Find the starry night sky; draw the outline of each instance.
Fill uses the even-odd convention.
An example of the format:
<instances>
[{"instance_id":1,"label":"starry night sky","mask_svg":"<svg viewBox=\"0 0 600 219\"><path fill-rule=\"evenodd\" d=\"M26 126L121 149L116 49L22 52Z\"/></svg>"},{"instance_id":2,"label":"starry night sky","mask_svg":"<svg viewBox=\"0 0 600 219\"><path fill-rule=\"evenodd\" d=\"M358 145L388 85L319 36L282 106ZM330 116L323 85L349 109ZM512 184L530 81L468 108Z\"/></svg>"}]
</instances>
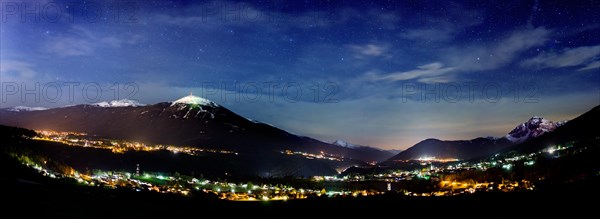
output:
<instances>
[{"instance_id":1,"label":"starry night sky","mask_svg":"<svg viewBox=\"0 0 600 219\"><path fill-rule=\"evenodd\" d=\"M257 1L241 2L193 1L1 1L0 42L0 80L2 84L2 108L20 105L51 107L126 98L149 104L175 100L190 93L210 99L243 116L271 124L296 134L309 136L329 142L340 138L355 144L371 145L387 149L404 149L426 138L467 139L483 136L503 136L518 124L537 114L554 121L574 118L600 103L600 1L472 1L460 2L438 1ZM35 95L22 94L25 89L33 90L37 82L40 86ZM76 83L71 99L66 83ZM19 91L15 94L6 88L16 84ZM101 87L101 94L91 91L97 84ZM55 85L62 87L59 96Z\"/></svg>"}]
</instances>

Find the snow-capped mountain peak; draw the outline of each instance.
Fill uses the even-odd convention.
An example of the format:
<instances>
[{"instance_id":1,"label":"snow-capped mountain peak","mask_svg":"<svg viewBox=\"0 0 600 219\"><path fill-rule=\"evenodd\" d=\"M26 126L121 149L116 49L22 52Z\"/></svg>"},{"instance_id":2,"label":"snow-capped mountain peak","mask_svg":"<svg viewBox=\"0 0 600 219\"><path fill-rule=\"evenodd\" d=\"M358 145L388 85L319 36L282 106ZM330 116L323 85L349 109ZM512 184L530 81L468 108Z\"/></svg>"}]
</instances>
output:
<instances>
[{"instance_id":1,"label":"snow-capped mountain peak","mask_svg":"<svg viewBox=\"0 0 600 219\"><path fill-rule=\"evenodd\" d=\"M123 99L119 100L113 100L109 102L106 101L92 104L92 105L102 107L132 107L145 106L145 104L142 104L137 101L133 100L126 99Z\"/></svg>"},{"instance_id":2,"label":"snow-capped mountain peak","mask_svg":"<svg viewBox=\"0 0 600 219\"><path fill-rule=\"evenodd\" d=\"M332 144L338 146L349 148L354 148L361 147L347 142L343 140L337 140L332 143Z\"/></svg>"},{"instance_id":3,"label":"snow-capped mountain peak","mask_svg":"<svg viewBox=\"0 0 600 219\"><path fill-rule=\"evenodd\" d=\"M208 106L217 106L217 104L207 99L201 97L195 96L191 93L189 95L172 102L171 106L178 104L182 104Z\"/></svg>"},{"instance_id":4,"label":"snow-capped mountain peak","mask_svg":"<svg viewBox=\"0 0 600 219\"><path fill-rule=\"evenodd\" d=\"M380 153L385 154L386 159L395 155L399 153L401 151L397 150L384 150L380 148L370 146L366 146L362 145L352 144L346 141L342 140L337 140L331 143L333 145L347 148L357 150L364 152L373 153Z\"/></svg>"},{"instance_id":5,"label":"snow-capped mountain peak","mask_svg":"<svg viewBox=\"0 0 600 219\"><path fill-rule=\"evenodd\" d=\"M536 138L546 133L554 131L558 127L566 122L564 121L555 124L551 121L538 116L534 116L526 122L519 125L505 136L507 139L514 143L520 143L525 141L531 138Z\"/></svg>"},{"instance_id":6,"label":"snow-capped mountain peak","mask_svg":"<svg viewBox=\"0 0 600 219\"><path fill-rule=\"evenodd\" d=\"M20 106L17 106L6 109L9 111L17 112L28 111L37 111L46 110L49 108L39 107L34 107Z\"/></svg>"},{"instance_id":7,"label":"snow-capped mountain peak","mask_svg":"<svg viewBox=\"0 0 600 219\"><path fill-rule=\"evenodd\" d=\"M555 124L557 128L561 126L562 126L568 122L568 120L562 120L564 121L559 121L555 123Z\"/></svg>"}]
</instances>

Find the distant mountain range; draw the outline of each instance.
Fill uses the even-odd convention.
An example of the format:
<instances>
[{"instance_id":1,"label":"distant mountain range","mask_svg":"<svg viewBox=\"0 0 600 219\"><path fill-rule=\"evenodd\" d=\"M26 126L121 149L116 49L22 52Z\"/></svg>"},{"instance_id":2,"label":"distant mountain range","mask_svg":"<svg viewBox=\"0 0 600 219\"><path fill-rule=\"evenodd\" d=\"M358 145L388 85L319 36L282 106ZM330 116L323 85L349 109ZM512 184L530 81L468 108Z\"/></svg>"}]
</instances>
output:
<instances>
[{"instance_id":1,"label":"distant mountain range","mask_svg":"<svg viewBox=\"0 0 600 219\"><path fill-rule=\"evenodd\" d=\"M563 121L555 123L539 116L535 116L527 121L519 125L506 135L500 138L490 137L481 137L469 140L454 140L450 141L446 140L428 139L422 141L389 159L389 161L408 160L429 159L433 158L440 159L455 159L466 160L494 154L510 147L544 135L553 131L559 127L569 123Z\"/></svg>"},{"instance_id":2,"label":"distant mountain range","mask_svg":"<svg viewBox=\"0 0 600 219\"><path fill-rule=\"evenodd\" d=\"M14 107L3 109L4 110L17 112L26 111L37 111L46 110L49 108L39 107L33 107L21 106L18 106Z\"/></svg>"},{"instance_id":3,"label":"distant mountain range","mask_svg":"<svg viewBox=\"0 0 600 219\"><path fill-rule=\"evenodd\" d=\"M514 143L521 143L527 140L538 137L546 133L554 131L557 128L565 124L568 121L560 121L554 124L553 122L538 116L535 116L526 122L518 126L506 135L505 138Z\"/></svg>"},{"instance_id":4,"label":"distant mountain range","mask_svg":"<svg viewBox=\"0 0 600 219\"><path fill-rule=\"evenodd\" d=\"M434 139L426 139L403 151L395 153L368 146L357 145L341 140L330 143L323 142L309 137L295 135L267 124L244 118L210 100L190 95L175 101L146 105L134 101L126 100L79 105L51 109L20 107L0 109L0 124L38 130L49 130L82 132L101 137L139 141L150 144L166 144L231 150L241 153L234 164L229 165L231 161L212 160L223 164L228 172L242 166L245 172L241 174L253 174L273 176L300 175L327 175L351 166L362 165L375 161L393 162L435 157L439 159L450 158L464 160L479 158L511 150L534 151L561 142L597 137L599 132L594 128L600 116L600 109L597 107L577 118L570 121L555 122L536 116L519 125L502 137L482 137L469 140L457 140L449 141ZM344 162L303 159L282 154L287 150L315 154L325 154L345 158ZM199 171L205 171L212 168L207 167Z\"/></svg>"},{"instance_id":5,"label":"distant mountain range","mask_svg":"<svg viewBox=\"0 0 600 219\"><path fill-rule=\"evenodd\" d=\"M130 100L122 100L49 109L35 108L9 108L0 110L0 124L38 130L75 131L110 138L134 140L151 144L166 144L195 146L205 148L214 148L232 150L243 153L251 154L262 153L276 153L287 150L317 154L324 153L367 162L384 160L392 156L389 152L367 147L345 147L327 143L307 137L295 135L267 124L247 119L209 100L191 95L175 101L146 105Z\"/></svg>"},{"instance_id":6,"label":"distant mountain range","mask_svg":"<svg viewBox=\"0 0 600 219\"><path fill-rule=\"evenodd\" d=\"M368 151L372 153L381 154L385 154L386 158L387 159L401 152L401 150L384 150L374 147L370 146L358 145L349 143L343 140L336 140L331 144L343 147L350 148L363 151Z\"/></svg>"},{"instance_id":7,"label":"distant mountain range","mask_svg":"<svg viewBox=\"0 0 600 219\"><path fill-rule=\"evenodd\" d=\"M575 142L579 144L583 144L585 146L598 146L596 145L585 145L589 142L597 141L600 137L600 130L596 128L600 119L600 106L597 106L574 119L562 124L553 131L535 138L526 141L520 144L509 147L504 151L515 151L529 153L548 149L563 144Z\"/></svg>"},{"instance_id":8,"label":"distant mountain range","mask_svg":"<svg viewBox=\"0 0 600 219\"><path fill-rule=\"evenodd\" d=\"M422 141L393 157L389 159L390 161L405 160L432 159L430 158L443 159L461 159L459 160L475 158L494 153L499 151L513 144L512 142L505 138L500 138L496 139L492 138L477 138L470 140L453 140L453 141L434 139L427 139Z\"/></svg>"}]
</instances>

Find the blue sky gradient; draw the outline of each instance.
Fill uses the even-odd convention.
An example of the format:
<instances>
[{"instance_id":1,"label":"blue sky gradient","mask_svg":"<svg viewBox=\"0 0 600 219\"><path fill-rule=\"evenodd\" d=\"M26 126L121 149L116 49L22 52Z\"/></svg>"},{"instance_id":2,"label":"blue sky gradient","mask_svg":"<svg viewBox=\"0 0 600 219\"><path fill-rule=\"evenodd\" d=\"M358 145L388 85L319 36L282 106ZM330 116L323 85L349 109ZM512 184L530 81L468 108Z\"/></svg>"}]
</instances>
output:
<instances>
[{"instance_id":1,"label":"blue sky gradient","mask_svg":"<svg viewBox=\"0 0 600 219\"><path fill-rule=\"evenodd\" d=\"M243 116L268 123L297 134L310 136L325 141L343 139L356 144L371 145L388 149L404 149L426 138L468 139L480 136L501 136L532 116L539 115L555 121L573 118L600 103L600 6L597 1L505 1L501 3L472 1L241 1L22 1L2 0L0 6L0 81L2 85L2 108L20 105L52 107L125 98L134 99L147 104L174 100L193 92L220 104ZM72 94L65 83L74 85Z\"/></svg>"}]
</instances>

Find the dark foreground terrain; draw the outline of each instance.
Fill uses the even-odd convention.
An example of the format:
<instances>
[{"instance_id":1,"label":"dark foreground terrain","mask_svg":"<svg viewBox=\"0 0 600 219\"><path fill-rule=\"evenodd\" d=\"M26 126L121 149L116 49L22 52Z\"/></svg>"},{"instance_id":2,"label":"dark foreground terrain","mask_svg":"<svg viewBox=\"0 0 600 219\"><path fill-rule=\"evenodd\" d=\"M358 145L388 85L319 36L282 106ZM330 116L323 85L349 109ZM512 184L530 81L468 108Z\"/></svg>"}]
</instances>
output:
<instances>
[{"instance_id":1,"label":"dark foreground terrain","mask_svg":"<svg viewBox=\"0 0 600 219\"><path fill-rule=\"evenodd\" d=\"M127 190L114 190L95 187L82 186L72 183L67 183L41 176L30 169L8 159L4 155L1 166L3 174L1 179L3 208L3 214L13 214L28 218L35 217L79 218L122 218L187 217L202 218L211 215L230 217L235 215L254 218L265 215L283 217L297 215L314 217L333 216L337 218L344 216L370 215L368 217L389 215L398 218L419 216L428 218L440 216L454 218L514 218L550 216L567 215L571 218L595 212L600 182L597 176L583 181L540 189L535 191L507 193L482 193L471 195L448 197L407 197L400 194L389 194L369 197L323 198L300 200L260 202L235 202L219 200L211 196L186 197L166 194L135 192Z\"/></svg>"},{"instance_id":2,"label":"dark foreground terrain","mask_svg":"<svg viewBox=\"0 0 600 219\"><path fill-rule=\"evenodd\" d=\"M267 216L267 218L300 216L341 218L347 216L355 217L363 215L367 218L421 218L441 217L446 218L535 218L564 215L569 218L578 218L596 213L598 206L598 195L600 195L600 174L595 167L598 163L592 158L582 160L595 170L587 174L557 183L543 184L532 191L510 192L491 192L442 197L409 197L399 193L388 193L384 195L361 197L311 198L300 200L258 202L237 202L221 200L212 195L201 193L188 197L184 196L151 192L138 192L128 189L109 189L101 187L84 186L64 179L54 179L43 176L34 170L22 164L7 153L0 153L0 180L3 218L21 217L30 218L165 218L190 217L194 218L223 217L229 218L236 216L247 218L255 218ZM34 136L34 132L22 129L6 128L0 135L3 148L8 151L17 151L18 147L7 147L13 145L22 145L28 141L25 136ZM571 172L573 169L559 164L556 168ZM591 156L597 153L585 153Z\"/></svg>"}]
</instances>

